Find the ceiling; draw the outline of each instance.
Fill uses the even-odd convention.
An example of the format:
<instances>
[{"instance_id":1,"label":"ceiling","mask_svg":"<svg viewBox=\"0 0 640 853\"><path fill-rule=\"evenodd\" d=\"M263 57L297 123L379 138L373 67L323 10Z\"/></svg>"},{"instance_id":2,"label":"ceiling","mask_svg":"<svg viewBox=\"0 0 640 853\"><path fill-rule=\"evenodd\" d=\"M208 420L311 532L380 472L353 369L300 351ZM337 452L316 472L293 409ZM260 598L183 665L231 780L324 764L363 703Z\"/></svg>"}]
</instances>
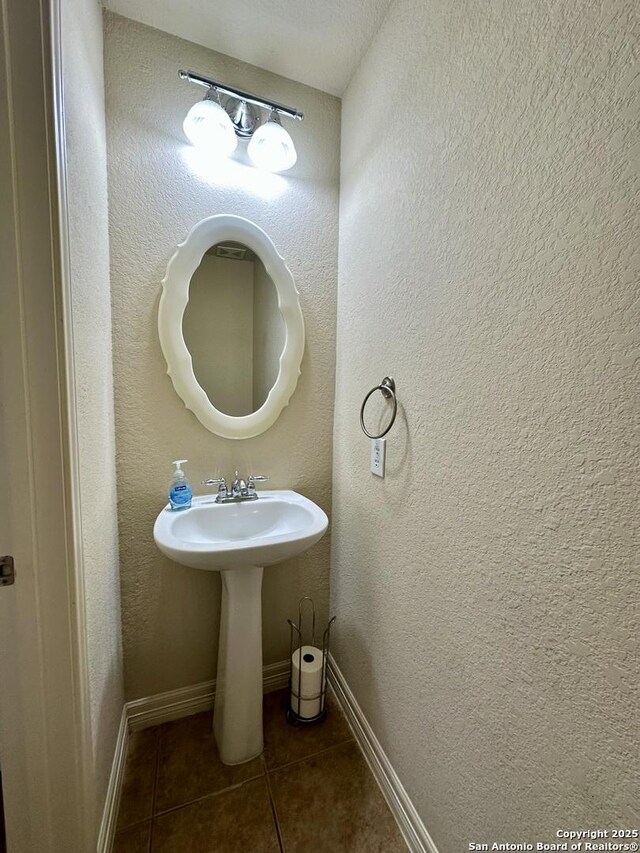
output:
<instances>
[{"instance_id":1,"label":"ceiling","mask_svg":"<svg viewBox=\"0 0 640 853\"><path fill-rule=\"evenodd\" d=\"M278 74L339 96L343 93L381 22L390 0L103 0L104 5L114 12Z\"/></svg>"}]
</instances>

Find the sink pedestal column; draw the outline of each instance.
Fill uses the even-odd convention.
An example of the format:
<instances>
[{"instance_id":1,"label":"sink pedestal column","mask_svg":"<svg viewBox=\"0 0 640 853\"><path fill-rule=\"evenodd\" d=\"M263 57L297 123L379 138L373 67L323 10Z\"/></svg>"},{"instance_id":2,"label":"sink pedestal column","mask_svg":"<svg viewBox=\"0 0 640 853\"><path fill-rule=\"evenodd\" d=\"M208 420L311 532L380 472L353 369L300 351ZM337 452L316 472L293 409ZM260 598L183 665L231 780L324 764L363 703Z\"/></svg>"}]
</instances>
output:
<instances>
[{"instance_id":1,"label":"sink pedestal column","mask_svg":"<svg viewBox=\"0 0 640 853\"><path fill-rule=\"evenodd\" d=\"M240 764L258 756L263 750L262 699L262 629L261 594L263 568L241 566L221 571L222 587L221 621L213 724L214 734L221 760L225 764Z\"/></svg>"}]
</instances>

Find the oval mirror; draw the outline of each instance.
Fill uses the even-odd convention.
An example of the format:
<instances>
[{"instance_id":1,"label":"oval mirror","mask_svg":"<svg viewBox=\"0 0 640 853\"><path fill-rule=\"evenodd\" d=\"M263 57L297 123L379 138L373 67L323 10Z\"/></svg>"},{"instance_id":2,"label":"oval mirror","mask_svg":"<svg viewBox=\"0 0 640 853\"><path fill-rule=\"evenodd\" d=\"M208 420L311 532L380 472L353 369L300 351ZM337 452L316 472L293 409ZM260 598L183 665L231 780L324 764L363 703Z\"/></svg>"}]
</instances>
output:
<instances>
[{"instance_id":1,"label":"oval mirror","mask_svg":"<svg viewBox=\"0 0 640 853\"><path fill-rule=\"evenodd\" d=\"M297 291L290 271L265 232L249 220L234 215L216 215L203 220L196 225L171 259L164 279L158 319L160 342L174 388L185 404L208 430L227 438L247 438L256 436L270 427L287 404L297 384L304 347L304 324Z\"/></svg>"}]
</instances>

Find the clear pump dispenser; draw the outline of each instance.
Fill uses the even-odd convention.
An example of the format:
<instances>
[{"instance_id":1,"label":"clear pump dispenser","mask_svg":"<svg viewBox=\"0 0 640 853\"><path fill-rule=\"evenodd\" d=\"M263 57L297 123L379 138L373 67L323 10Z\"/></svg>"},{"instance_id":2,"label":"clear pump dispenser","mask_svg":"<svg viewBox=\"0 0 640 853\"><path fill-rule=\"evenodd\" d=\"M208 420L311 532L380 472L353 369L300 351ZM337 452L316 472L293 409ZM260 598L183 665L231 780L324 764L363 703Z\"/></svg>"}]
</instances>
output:
<instances>
[{"instance_id":1,"label":"clear pump dispenser","mask_svg":"<svg viewBox=\"0 0 640 853\"><path fill-rule=\"evenodd\" d=\"M183 510L191 507L192 499L192 490L186 479L181 466L189 460L177 460L173 462L176 467L173 477L173 481L170 487L168 495L170 506L173 511Z\"/></svg>"}]
</instances>

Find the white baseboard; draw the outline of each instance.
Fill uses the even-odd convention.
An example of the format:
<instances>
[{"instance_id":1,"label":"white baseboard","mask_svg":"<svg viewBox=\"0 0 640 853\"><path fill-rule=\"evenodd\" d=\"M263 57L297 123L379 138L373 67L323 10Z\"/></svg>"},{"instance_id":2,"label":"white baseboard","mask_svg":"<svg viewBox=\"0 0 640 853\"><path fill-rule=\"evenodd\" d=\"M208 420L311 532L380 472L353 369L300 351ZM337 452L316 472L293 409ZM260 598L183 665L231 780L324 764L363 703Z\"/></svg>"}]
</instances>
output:
<instances>
[{"instance_id":1,"label":"white baseboard","mask_svg":"<svg viewBox=\"0 0 640 853\"><path fill-rule=\"evenodd\" d=\"M334 694L344 713L363 754L398 824L409 849L414 853L438 853L437 847L429 834L360 707L357 702L335 660L330 653L329 657L328 678Z\"/></svg>"},{"instance_id":2,"label":"white baseboard","mask_svg":"<svg viewBox=\"0 0 640 853\"><path fill-rule=\"evenodd\" d=\"M214 680L128 702L125 707L130 731L136 731L190 715L213 708L216 682ZM263 692L267 693L287 686L289 677L289 661L285 660L263 667Z\"/></svg>"},{"instance_id":3,"label":"white baseboard","mask_svg":"<svg viewBox=\"0 0 640 853\"><path fill-rule=\"evenodd\" d=\"M263 693L269 693L289 686L290 664L290 659L285 660L263 667Z\"/></svg>"},{"instance_id":4,"label":"white baseboard","mask_svg":"<svg viewBox=\"0 0 640 853\"><path fill-rule=\"evenodd\" d=\"M127 753L129 737L129 731L126 704L123 709L117 737L113 760L101 823L99 829L97 844L97 853L110 853L114 842Z\"/></svg>"}]
</instances>

